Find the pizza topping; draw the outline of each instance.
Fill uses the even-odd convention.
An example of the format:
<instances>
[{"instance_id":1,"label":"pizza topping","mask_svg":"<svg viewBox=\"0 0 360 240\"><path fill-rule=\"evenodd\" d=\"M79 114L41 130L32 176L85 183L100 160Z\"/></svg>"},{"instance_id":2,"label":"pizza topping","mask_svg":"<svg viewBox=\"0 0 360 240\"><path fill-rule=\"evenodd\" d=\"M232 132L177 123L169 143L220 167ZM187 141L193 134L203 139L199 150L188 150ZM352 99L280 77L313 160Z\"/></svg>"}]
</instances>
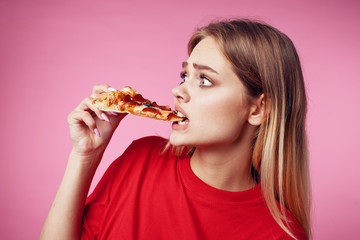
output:
<instances>
[{"instance_id":1,"label":"pizza topping","mask_svg":"<svg viewBox=\"0 0 360 240\"><path fill-rule=\"evenodd\" d=\"M161 109L167 111L171 111L171 108L168 106L157 106Z\"/></svg>"},{"instance_id":2,"label":"pizza topping","mask_svg":"<svg viewBox=\"0 0 360 240\"><path fill-rule=\"evenodd\" d=\"M133 101L134 101L145 104L151 104L151 101L148 100L143 98L141 94L136 94L135 96L134 94Z\"/></svg>"},{"instance_id":3,"label":"pizza topping","mask_svg":"<svg viewBox=\"0 0 360 240\"><path fill-rule=\"evenodd\" d=\"M189 123L189 121L187 117L183 114L181 112L177 112L177 116L182 118L182 120L180 121L176 121L175 123L180 125L184 125Z\"/></svg>"},{"instance_id":4,"label":"pizza topping","mask_svg":"<svg viewBox=\"0 0 360 240\"><path fill-rule=\"evenodd\" d=\"M158 109L149 107L144 108L142 111L145 112L150 112L158 114L162 114L161 113Z\"/></svg>"},{"instance_id":5,"label":"pizza topping","mask_svg":"<svg viewBox=\"0 0 360 240\"><path fill-rule=\"evenodd\" d=\"M101 110L105 111L122 112L126 112L137 115L146 117L153 118L160 120L171 121L180 121L185 119L185 116L174 111L168 106L162 106L145 98L134 89L130 87L126 87L119 91L108 92L100 94L93 102L93 105Z\"/></svg>"},{"instance_id":6,"label":"pizza topping","mask_svg":"<svg viewBox=\"0 0 360 240\"><path fill-rule=\"evenodd\" d=\"M136 102L128 102L127 104L130 106L142 106L143 104Z\"/></svg>"},{"instance_id":7,"label":"pizza topping","mask_svg":"<svg viewBox=\"0 0 360 240\"><path fill-rule=\"evenodd\" d=\"M151 103L146 103L142 105L149 107L153 107L155 106Z\"/></svg>"},{"instance_id":8,"label":"pizza topping","mask_svg":"<svg viewBox=\"0 0 360 240\"><path fill-rule=\"evenodd\" d=\"M130 95L125 95L123 99L121 100L125 102L127 103L132 102L133 102L133 101Z\"/></svg>"},{"instance_id":9,"label":"pizza topping","mask_svg":"<svg viewBox=\"0 0 360 240\"><path fill-rule=\"evenodd\" d=\"M174 113L169 113L168 117L167 118L168 121L171 121L171 119L179 117Z\"/></svg>"}]
</instances>

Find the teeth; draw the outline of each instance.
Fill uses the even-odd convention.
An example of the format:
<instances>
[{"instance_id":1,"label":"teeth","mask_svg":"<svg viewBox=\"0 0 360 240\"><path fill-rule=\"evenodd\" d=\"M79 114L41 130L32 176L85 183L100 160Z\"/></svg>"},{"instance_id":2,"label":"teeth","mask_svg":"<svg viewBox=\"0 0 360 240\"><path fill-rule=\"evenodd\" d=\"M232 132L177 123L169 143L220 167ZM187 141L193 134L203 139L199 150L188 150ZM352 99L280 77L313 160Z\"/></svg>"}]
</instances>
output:
<instances>
[{"instance_id":1,"label":"teeth","mask_svg":"<svg viewBox=\"0 0 360 240\"><path fill-rule=\"evenodd\" d=\"M186 116L181 113L181 112L177 112L177 116L181 117L185 117Z\"/></svg>"},{"instance_id":2,"label":"teeth","mask_svg":"<svg viewBox=\"0 0 360 240\"><path fill-rule=\"evenodd\" d=\"M182 121L177 123L180 125L185 125L187 123Z\"/></svg>"}]
</instances>

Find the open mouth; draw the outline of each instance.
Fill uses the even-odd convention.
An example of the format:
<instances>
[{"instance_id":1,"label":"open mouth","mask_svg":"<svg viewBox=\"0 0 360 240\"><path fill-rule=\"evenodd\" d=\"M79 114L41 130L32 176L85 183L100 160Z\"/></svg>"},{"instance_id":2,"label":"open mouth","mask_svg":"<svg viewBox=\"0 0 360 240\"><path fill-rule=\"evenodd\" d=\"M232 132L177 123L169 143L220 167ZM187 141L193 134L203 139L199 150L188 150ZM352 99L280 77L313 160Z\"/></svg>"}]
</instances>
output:
<instances>
[{"instance_id":1,"label":"open mouth","mask_svg":"<svg viewBox=\"0 0 360 240\"><path fill-rule=\"evenodd\" d=\"M174 122L176 123L174 124L183 125L187 124L189 123L189 119L183 114L181 112L177 112L177 116L185 118L181 121Z\"/></svg>"},{"instance_id":2,"label":"open mouth","mask_svg":"<svg viewBox=\"0 0 360 240\"><path fill-rule=\"evenodd\" d=\"M181 121L175 122L180 125L184 125L189 123L189 121L187 117L186 117Z\"/></svg>"}]
</instances>

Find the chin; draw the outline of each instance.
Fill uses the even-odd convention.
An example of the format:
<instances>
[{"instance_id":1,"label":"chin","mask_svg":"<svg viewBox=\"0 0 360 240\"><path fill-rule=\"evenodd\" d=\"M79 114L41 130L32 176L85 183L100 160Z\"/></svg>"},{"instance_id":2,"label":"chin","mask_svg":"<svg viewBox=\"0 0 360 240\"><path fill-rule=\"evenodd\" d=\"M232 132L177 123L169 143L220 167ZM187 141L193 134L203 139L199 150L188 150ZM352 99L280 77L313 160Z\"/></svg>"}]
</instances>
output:
<instances>
[{"instance_id":1,"label":"chin","mask_svg":"<svg viewBox=\"0 0 360 240\"><path fill-rule=\"evenodd\" d=\"M187 146L189 145L189 141L183 136L179 135L175 133L172 133L170 136L169 141L172 146Z\"/></svg>"},{"instance_id":2,"label":"chin","mask_svg":"<svg viewBox=\"0 0 360 240\"><path fill-rule=\"evenodd\" d=\"M173 146L179 146L183 145L181 139L180 141L179 137L173 135L175 134L171 134L169 140L170 144Z\"/></svg>"}]
</instances>

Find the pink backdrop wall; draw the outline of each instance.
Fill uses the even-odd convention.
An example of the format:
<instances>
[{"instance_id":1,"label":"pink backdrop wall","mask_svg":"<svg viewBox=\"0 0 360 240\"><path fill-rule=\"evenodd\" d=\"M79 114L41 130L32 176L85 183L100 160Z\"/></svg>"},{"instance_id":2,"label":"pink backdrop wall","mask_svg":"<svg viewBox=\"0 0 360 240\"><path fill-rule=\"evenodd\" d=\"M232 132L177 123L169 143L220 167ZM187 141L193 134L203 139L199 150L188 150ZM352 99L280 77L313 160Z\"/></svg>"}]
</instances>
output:
<instances>
[{"instance_id":1,"label":"pink backdrop wall","mask_svg":"<svg viewBox=\"0 0 360 240\"><path fill-rule=\"evenodd\" d=\"M117 89L130 84L148 97L164 104L172 104L171 88L179 83L180 64L186 57L186 43L193 29L215 17L255 17L273 25L289 35L297 46L302 61L309 97L308 125L313 193L313 223L314 239L360 239L360 185L359 122L360 82L359 78L360 60L360 3L354 0L323 1L241 1L237 0L207 1L184 0L179 2L165 1L87 1L22 1L0 0L0 75L1 87L0 102L1 106L0 197L0 239L37 239L63 173L71 146L66 121L67 115L91 90L94 84L108 83ZM169 123L128 116L118 129L95 178L95 183L112 160L118 156L133 139L147 135L159 135L167 137L170 131Z\"/></svg>"}]
</instances>

